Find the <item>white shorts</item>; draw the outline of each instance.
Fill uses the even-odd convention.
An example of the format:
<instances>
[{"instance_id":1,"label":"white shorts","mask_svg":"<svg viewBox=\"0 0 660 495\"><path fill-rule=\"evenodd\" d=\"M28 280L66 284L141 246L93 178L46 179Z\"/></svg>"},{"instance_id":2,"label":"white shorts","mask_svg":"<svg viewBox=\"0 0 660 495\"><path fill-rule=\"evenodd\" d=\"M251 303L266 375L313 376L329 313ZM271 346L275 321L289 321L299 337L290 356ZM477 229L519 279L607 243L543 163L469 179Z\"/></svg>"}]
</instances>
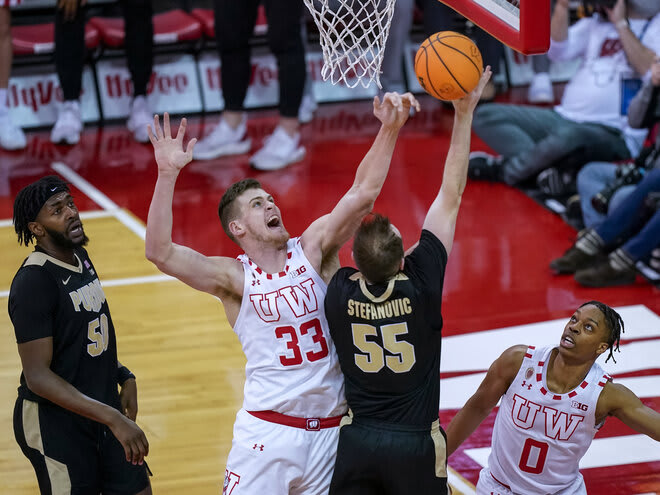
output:
<instances>
[{"instance_id":1,"label":"white shorts","mask_svg":"<svg viewBox=\"0 0 660 495\"><path fill-rule=\"evenodd\" d=\"M476 489L476 495L522 495L513 492L494 479L488 467L481 469ZM573 483L567 488L561 491L555 493L555 495L587 495L586 489L582 475L579 475Z\"/></svg>"},{"instance_id":2,"label":"white shorts","mask_svg":"<svg viewBox=\"0 0 660 495\"><path fill-rule=\"evenodd\" d=\"M339 432L339 426L312 431L278 424L258 419L242 409L237 414L233 432L232 448L228 457L223 490L223 495L327 495L334 468Z\"/></svg>"}]
</instances>

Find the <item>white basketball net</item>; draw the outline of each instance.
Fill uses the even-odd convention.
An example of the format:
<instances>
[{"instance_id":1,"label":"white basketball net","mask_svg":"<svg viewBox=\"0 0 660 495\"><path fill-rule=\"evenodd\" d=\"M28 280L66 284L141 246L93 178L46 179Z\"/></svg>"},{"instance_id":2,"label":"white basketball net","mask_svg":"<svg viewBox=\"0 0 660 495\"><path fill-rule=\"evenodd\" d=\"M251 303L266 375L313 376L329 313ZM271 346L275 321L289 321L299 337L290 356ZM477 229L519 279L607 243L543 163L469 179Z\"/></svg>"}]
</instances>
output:
<instances>
[{"instance_id":1,"label":"white basketball net","mask_svg":"<svg viewBox=\"0 0 660 495\"><path fill-rule=\"evenodd\" d=\"M384 49L393 15L396 0L303 0L313 17L319 31L324 63L321 73L324 81L330 80L334 84L342 81L351 89L359 84L366 88L374 81L381 88L379 76L384 53Z\"/></svg>"}]
</instances>

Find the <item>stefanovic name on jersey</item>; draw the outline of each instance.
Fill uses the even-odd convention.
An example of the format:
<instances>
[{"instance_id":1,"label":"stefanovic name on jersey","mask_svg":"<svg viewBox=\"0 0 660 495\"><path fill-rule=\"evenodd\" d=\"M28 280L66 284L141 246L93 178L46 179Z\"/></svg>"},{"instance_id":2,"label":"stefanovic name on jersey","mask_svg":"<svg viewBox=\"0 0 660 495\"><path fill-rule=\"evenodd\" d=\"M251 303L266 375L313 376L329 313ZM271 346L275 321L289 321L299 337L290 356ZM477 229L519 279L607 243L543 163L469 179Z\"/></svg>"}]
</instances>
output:
<instances>
[{"instance_id":1,"label":"stefanovic name on jersey","mask_svg":"<svg viewBox=\"0 0 660 495\"><path fill-rule=\"evenodd\" d=\"M357 301L352 299L348 299L347 306L347 312L349 316L355 316L363 319L370 320L384 319L388 318L397 317L413 313L410 299L406 297L403 298L392 299L379 304Z\"/></svg>"},{"instance_id":2,"label":"stefanovic name on jersey","mask_svg":"<svg viewBox=\"0 0 660 495\"><path fill-rule=\"evenodd\" d=\"M76 290L68 292L76 312L81 312L81 306L87 311L94 312L98 312L101 308L106 299L105 295L98 277L88 284Z\"/></svg>"}]
</instances>

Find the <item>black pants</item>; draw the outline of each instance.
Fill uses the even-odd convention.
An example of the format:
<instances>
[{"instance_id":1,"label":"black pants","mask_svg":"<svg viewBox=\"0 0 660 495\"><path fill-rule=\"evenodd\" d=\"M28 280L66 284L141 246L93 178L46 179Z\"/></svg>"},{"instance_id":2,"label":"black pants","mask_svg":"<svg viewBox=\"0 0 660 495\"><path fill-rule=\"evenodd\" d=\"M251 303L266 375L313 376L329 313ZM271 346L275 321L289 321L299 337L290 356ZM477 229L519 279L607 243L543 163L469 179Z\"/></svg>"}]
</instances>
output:
<instances>
[{"instance_id":1,"label":"black pants","mask_svg":"<svg viewBox=\"0 0 660 495\"><path fill-rule=\"evenodd\" d=\"M217 42L221 63L221 79L226 109L232 111L242 111L251 75L251 68L249 40L252 35L256 19L259 0L214 0L215 12L215 27ZM306 78L304 48L301 33L302 0L263 0L268 21L268 40L269 46L277 61L279 76L279 106L280 114L285 117L297 117Z\"/></svg>"},{"instance_id":2,"label":"black pants","mask_svg":"<svg viewBox=\"0 0 660 495\"><path fill-rule=\"evenodd\" d=\"M329 492L330 495L420 495L425 494L448 495L446 464L446 436L437 421L427 429L413 428L353 418L352 423L341 426L335 468Z\"/></svg>"},{"instance_id":3,"label":"black pants","mask_svg":"<svg viewBox=\"0 0 660 495\"><path fill-rule=\"evenodd\" d=\"M446 5L437 0L422 0L423 6L424 28L425 34L428 36L440 31L451 30L457 30L457 26L456 19L462 19L461 15ZM499 72L500 63L504 54L504 47L502 43L480 28L476 26L468 33L463 33L470 37L478 47L482 55L484 66L490 65L494 76Z\"/></svg>"},{"instance_id":4,"label":"black pants","mask_svg":"<svg viewBox=\"0 0 660 495\"><path fill-rule=\"evenodd\" d=\"M126 36L125 45L129 70L131 74L134 90L134 96L146 95L147 85L151 76L153 64L153 39L152 6L151 0L120 0L124 15ZM75 100L79 98L81 91L81 83L85 52L85 44L84 39L86 16L86 9L79 7L73 20L65 21L62 9L57 9L55 20L55 64L65 100Z\"/></svg>"}]
</instances>

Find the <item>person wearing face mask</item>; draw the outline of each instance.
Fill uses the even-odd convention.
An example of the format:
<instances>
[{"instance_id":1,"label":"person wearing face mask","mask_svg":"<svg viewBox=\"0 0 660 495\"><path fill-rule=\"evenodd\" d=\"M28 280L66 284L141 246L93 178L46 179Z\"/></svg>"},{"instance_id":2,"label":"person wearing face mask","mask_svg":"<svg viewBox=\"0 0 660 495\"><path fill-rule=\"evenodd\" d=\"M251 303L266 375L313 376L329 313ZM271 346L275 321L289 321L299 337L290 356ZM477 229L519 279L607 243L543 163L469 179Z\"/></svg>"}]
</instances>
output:
<instances>
[{"instance_id":1,"label":"person wearing face mask","mask_svg":"<svg viewBox=\"0 0 660 495\"><path fill-rule=\"evenodd\" d=\"M475 153L471 157L469 174L472 179L501 181L511 185L519 185L535 180L542 191L551 196L562 195L574 184L574 174L589 161L617 161L626 160L638 154L646 134L645 130L633 129L628 125L624 103L636 89L633 79L648 79L655 55L660 52L660 3L655 0L617 0L606 5L600 0L601 9L569 26L569 0L557 0L551 22L551 45L547 55L554 61L580 60L581 64L566 86L560 104L552 109L517 105L490 104L481 106L475 113L474 128L477 135L496 152L497 156Z\"/></svg>"}]
</instances>

